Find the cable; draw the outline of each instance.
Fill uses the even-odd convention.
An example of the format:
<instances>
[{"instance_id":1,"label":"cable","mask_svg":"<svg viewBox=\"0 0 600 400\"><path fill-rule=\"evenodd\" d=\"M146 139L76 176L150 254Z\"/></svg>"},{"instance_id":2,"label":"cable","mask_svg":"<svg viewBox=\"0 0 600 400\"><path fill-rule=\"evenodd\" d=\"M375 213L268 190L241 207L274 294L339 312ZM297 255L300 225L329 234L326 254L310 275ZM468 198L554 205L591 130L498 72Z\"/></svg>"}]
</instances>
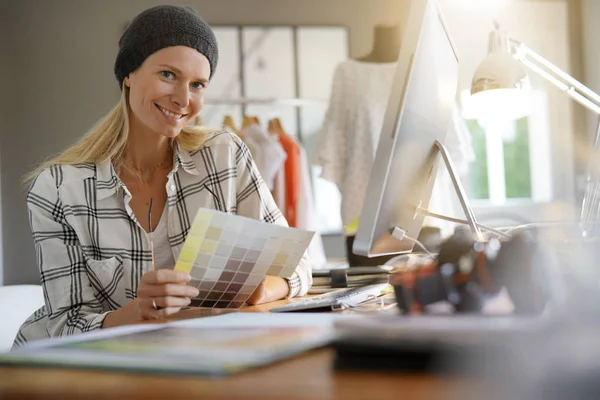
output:
<instances>
[{"instance_id":1,"label":"cable","mask_svg":"<svg viewBox=\"0 0 600 400\"><path fill-rule=\"evenodd\" d=\"M417 212L422 215L440 219L445 220L451 222L469 225L469 222L466 220L450 217L435 213L431 212L428 210L419 207ZM511 235L508 234L497 229L495 229L479 223L475 224L480 228L495 234L506 239L510 239Z\"/></svg>"},{"instance_id":2,"label":"cable","mask_svg":"<svg viewBox=\"0 0 600 400\"><path fill-rule=\"evenodd\" d=\"M389 234L393 237L400 241L405 240L405 239L421 247L424 251L432 260L436 260L436 257L425 247L423 243L422 243L416 239L411 237L406 234L406 231L398 227L394 227L390 229Z\"/></svg>"},{"instance_id":3,"label":"cable","mask_svg":"<svg viewBox=\"0 0 600 400\"><path fill-rule=\"evenodd\" d=\"M414 243L423 249L426 254L434 260L437 258L425 247L423 243L420 242L420 241L405 234L404 237L404 239Z\"/></svg>"}]
</instances>

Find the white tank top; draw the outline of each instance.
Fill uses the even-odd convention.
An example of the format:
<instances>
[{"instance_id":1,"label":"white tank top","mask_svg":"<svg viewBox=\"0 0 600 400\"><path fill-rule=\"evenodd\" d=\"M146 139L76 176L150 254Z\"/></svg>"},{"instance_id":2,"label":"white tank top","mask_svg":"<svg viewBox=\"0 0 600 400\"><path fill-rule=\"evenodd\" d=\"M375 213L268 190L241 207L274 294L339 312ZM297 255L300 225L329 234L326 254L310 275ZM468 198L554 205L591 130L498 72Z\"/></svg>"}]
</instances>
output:
<instances>
[{"instance_id":1,"label":"white tank top","mask_svg":"<svg viewBox=\"0 0 600 400\"><path fill-rule=\"evenodd\" d=\"M152 238L154 247L155 269L173 269L175 265L175 261L168 237L168 205L165 205L161 218L156 229L152 234Z\"/></svg>"}]
</instances>

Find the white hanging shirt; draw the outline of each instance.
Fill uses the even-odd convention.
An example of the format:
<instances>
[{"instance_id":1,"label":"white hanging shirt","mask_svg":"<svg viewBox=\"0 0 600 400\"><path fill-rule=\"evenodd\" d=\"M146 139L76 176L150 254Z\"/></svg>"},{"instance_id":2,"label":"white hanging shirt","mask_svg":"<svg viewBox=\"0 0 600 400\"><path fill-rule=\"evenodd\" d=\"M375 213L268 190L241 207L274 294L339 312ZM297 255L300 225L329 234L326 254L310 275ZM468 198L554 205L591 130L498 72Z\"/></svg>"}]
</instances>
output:
<instances>
[{"instance_id":1,"label":"white hanging shirt","mask_svg":"<svg viewBox=\"0 0 600 400\"><path fill-rule=\"evenodd\" d=\"M253 157L260 172L269 190L273 190L275 176L287 158L287 155L278 140L272 137L258 125L254 124L242 130L242 134L247 143L251 143L249 146L252 154L252 149L258 147L258 150L254 150Z\"/></svg>"},{"instance_id":2,"label":"white hanging shirt","mask_svg":"<svg viewBox=\"0 0 600 400\"><path fill-rule=\"evenodd\" d=\"M317 215L314 205L314 198L311 185L310 168L306 152L302 146L300 146L300 168L299 195L297 207L297 218L296 222L297 228L313 231L316 232L307 250L307 252L313 263L313 268L324 268L327 262L324 246L321 235L318 231Z\"/></svg>"},{"instance_id":3,"label":"white hanging shirt","mask_svg":"<svg viewBox=\"0 0 600 400\"><path fill-rule=\"evenodd\" d=\"M354 235L357 227L355 223L362 210L378 144L396 68L396 63L375 63L347 60L338 65L335 71L329 106L317 145L317 163L322 166L322 177L336 184L342 195L341 214L345 235ZM469 131L456 106L449 126L445 144L459 173L464 174L468 169L468 165L474 158ZM460 207L456 201L451 182L442 176L448 174L442 170L434 186L431 203L432 208L440 213L453 216L460 212ZM424 225L442 227L443 221L426 218Z\"/></svg>"},{"instance_id":4,"label":"white hanging shirt","mask_svg":"<svg viewBox=\"0 0 600 400\"><path fill-rule=\"evenodd\" d=\"M335 69L329 106L317 146L317 163L322 166L322 177L336 184L342 195L341 209L342 223L346 226L353 224L361 213L371 172L397 63L376 63L348 60L339 64ZM356 232L346 230L345 234L352 234Z\"/></svg>"}]
</instances>

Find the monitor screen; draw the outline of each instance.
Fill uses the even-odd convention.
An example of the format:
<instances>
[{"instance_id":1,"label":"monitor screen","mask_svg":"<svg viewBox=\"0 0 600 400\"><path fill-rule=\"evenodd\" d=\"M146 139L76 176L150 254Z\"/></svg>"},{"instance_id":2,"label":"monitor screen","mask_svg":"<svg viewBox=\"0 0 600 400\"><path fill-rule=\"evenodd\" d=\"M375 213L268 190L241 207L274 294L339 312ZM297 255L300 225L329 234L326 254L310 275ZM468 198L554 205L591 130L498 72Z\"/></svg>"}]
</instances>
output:
<instances>
[{"instance_id":1,"label":"monitor screen","mask_svg":"<svg viewBox=\"0 0 600 400\"><path fill-rule=\"evenodd\" d=\"M396 227L406 232L407 237L417 238L424 218L418 208L428 208L440 159L435 141L443 143L451 120L458 80L458 54L442 15L440 7L436 0L412 0L407 23L403 32L394 81L383 123L381 134L353 249L355 254L371 257L409 252L413 250L413 242L407 239L399 240L391 235L391 230Z\"/></svg>"}]
</instances>

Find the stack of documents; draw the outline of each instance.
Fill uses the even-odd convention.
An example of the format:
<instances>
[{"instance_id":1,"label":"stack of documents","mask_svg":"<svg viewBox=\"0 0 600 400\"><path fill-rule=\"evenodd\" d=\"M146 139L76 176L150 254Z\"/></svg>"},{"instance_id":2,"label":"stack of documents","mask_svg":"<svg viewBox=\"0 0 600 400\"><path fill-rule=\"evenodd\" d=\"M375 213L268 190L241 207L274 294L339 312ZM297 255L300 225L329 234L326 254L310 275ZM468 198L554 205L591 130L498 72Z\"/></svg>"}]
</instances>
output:
<instances>
[{"instance_id":1,"label":"stack of documents","mask_svg":"<svg viewBox=\"0 0 600 400\"><path fill-rule=\"evenodd\" d=\"M366 267L334 268L327 270L313 270L313 285L309 291L310 294L314 294L325 293L343 288L350 288L383 283L387 283L393 267L381 266L370 266Z\"/></svg>"},{"instance_id":2,"label":"stack of documents","mask_svg":"<svg viewBox=\"0 0 600 400\"><path fill-rule=\"evenodd\" d=\"M151 373L186 374L214 376L225 376L281 360L300 353L329 344L333 338L333 322L352 316L338 314L296 315L261 313L234 313L220 316L181 321L165 324L139 325L115 328L82 334L70 337L49 339L35 342L0 356L0 364L67 367L131 371Z\"/></svg>"}]
</instances>

